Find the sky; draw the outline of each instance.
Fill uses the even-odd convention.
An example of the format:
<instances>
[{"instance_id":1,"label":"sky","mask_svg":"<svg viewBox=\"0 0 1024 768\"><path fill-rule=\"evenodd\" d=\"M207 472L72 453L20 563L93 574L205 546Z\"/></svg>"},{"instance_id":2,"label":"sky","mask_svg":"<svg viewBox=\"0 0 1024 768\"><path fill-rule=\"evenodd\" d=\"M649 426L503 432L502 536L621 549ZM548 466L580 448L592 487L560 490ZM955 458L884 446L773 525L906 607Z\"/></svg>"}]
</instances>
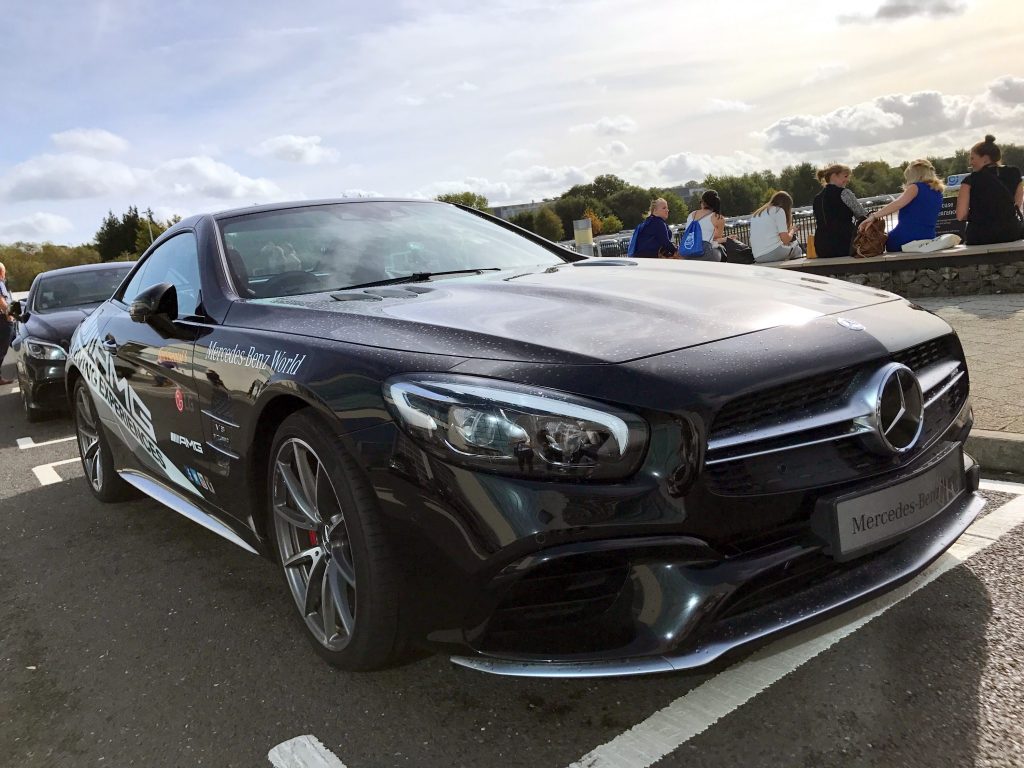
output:
<instances>
[{"instance_id":1,"label":"sky","mask_svg":"<svg viewBox=\"0 0 1024 768\"><path fill-rule=\"evenodd\" d=\"M122 0L0 0L4 31L0 60L0 244L20 240L77 244L91 241L107 212L151 208L159 219L275 201L350 196L432 197L443 192L473 190L495 204L539 201L607 172L642 186L671 186L694 179L808 162L898 161L966 149L989 133L1004 143L1024 144L1024 68L1021 58L1024 5L1017 0L864 0L858 3L745 0L712 3L591 0L399 1L308 0L304 3Z\"/></svg>"}]
</instances>

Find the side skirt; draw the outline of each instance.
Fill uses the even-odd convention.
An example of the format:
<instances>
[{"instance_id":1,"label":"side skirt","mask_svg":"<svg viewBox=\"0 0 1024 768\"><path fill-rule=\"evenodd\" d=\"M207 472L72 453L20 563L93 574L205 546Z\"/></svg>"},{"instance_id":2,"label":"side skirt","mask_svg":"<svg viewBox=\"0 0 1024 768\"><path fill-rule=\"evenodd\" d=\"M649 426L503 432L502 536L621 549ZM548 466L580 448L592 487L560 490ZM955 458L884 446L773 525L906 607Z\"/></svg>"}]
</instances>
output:
<instances>
[{"instance_id":1,"label":"side skirt","mask_svg":"<svg viewBox=\"0 0 1024 768\"><path fill-rule=\"evenodd\" d=\"M117 472L121 478L151 498L216 534L253 554L260 554L259 552L227 526L209 514L161 484L138 472L131 470L124 470Z\"/></svg>"}]
</instances>

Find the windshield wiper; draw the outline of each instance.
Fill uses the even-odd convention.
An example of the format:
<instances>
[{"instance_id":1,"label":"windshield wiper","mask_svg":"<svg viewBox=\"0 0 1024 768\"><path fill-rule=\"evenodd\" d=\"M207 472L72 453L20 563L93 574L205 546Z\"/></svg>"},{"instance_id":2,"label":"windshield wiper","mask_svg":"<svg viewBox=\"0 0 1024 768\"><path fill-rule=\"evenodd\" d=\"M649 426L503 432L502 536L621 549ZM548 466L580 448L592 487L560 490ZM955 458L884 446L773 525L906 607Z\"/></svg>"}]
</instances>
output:
<instances>
[{"instance_id":1,"label":"windshield wiper","mask_svg":"<svg viewBox=\"0 0 1024 768\"><path fill-rule=\"evenodd\" d=\"M506 268L494 267L477 268L430 272L421 272L399 277L346 286L334 290L346 290L428 281L431 277L459 274L478 274L487 271L502 271Z\"/></svg>"}]
</instances>

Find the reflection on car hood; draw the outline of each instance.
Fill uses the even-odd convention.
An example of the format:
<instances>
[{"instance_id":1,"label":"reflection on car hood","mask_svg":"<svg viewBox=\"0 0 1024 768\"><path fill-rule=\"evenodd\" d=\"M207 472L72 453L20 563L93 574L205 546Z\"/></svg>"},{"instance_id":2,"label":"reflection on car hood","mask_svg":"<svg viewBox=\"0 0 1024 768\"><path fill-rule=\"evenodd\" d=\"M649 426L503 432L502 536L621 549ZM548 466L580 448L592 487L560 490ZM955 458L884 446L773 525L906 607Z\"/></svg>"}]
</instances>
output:
<instances>
[{"instance_id":1,"label":"reflection on car hood","mask_svg":"<svg viewBox=\"0 0 1024 768\"><path fill-rule=\"evenodd\" d=\"M439 280L414 284L338 292L339 299L320 294L251 302L232 310L228 323L278 331L330 338L393 349L469 357L540 362L621 362L785 325L800 325L817 317L898 299L895 295L846 283L776 268L658 260L625 261L595 259L587 262ZM348 322L332 321L325 313L347 315Z\"/></svg>"},{"instance_id":2,"label":"reflection on car hood","mask_svg":"<svg viewBox=\"0 0 1024 768\"><path fill-rule=\"evenodd\" d=\"M46 341L52 341L67 346L74 331L80 323L96 309L98 305L90 305L43 313L32 313L26 325L26 335Z\"/></svg>"}]
</instances>

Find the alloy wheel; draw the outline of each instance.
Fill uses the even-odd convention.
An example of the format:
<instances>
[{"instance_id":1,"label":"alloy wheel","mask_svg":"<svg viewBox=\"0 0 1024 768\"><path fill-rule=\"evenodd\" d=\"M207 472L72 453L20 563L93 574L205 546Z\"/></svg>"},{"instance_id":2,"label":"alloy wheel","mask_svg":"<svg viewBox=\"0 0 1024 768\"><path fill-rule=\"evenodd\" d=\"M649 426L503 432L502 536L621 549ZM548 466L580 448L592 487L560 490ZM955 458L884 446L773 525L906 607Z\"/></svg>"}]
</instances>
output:
<instances>
[{"instance_id":1,"label":"alloy wheel","mask_svg":"<svg viewBox=\"0 0 1024 768\"><path fill-rule=\"evenodd\" d=\"M77 391L75 413L77 437L86 478L96 491L101 491L103 487L104 476L100 453L100 443L99 430L88 391L85 387L79 387Z\"/></svg>"},{"instance_id":2,"label":"alloy wheel","mask_svg":"<svg viewBox=\"0 0 1024 768\"><path fill-rule=\"evenodd\" d=\"M309 631L321 645L333 652L346 648L355 630L356 603L356 576L350 536L341 504L326 467L309 444L298 438L289 438L280 445L273 464L272 504L280 558L288 585Z\"/></svg>"}]
</instances>

